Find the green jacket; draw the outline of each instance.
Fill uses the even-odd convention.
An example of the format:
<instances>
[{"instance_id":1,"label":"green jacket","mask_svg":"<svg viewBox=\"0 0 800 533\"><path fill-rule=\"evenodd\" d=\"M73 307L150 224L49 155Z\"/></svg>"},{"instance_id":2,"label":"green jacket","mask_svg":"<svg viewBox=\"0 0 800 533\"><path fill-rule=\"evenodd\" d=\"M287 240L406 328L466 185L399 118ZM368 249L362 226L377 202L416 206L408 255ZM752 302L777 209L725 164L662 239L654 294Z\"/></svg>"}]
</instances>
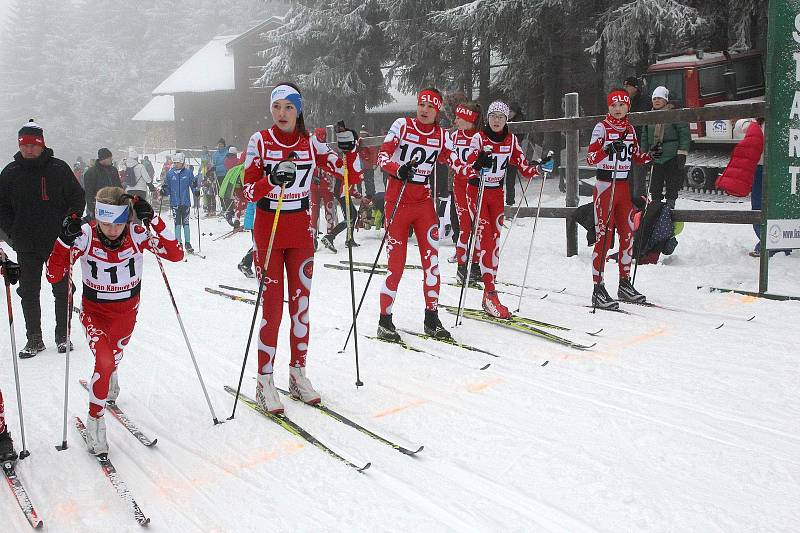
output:
<instances>
[{"instance_id":1,"label":"green jacket","mask_svg":"<svg viewBox=\"0 0 800 533\"><path fill-rule=\"evenodd\" d=\"M235 188L243 186L244 170L244 164L240 164L235 166L228 170L219 188L219 194L220 198L228 199L232 197Z\"/></svg>"},{"instance_id":2,"label":"green jacket","mask_svg":"<svg viewBox=\"0 0 800 533\"><path fill-rule=\"evenodd\" d=\"M657 136L660 135L663 151L663 155L658 158L654 158L654 163L659 164L663 164L672 159L678 155L688 155L691 138L689 126L687 122L677 122L679 123L661 124L653 124L645 125L640 144L642 151L648 151L657 144Z\"/></svg>"}]
</instances>

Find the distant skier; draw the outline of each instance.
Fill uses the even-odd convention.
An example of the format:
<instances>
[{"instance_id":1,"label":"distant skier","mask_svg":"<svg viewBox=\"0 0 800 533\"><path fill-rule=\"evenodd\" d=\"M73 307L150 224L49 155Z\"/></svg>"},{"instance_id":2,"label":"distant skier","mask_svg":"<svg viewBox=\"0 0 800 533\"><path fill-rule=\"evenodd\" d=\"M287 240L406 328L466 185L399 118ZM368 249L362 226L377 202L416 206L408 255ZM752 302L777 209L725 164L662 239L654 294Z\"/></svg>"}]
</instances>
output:
<instances>
[{"instance_id":1,"label":"distant skier","mask_svg":"<svg viewBox=\"0 0 800 533\"><path fill-rule=\"evenodd\" d=\"M47 279L51 284L62 280L67 272L71 253L74 260L80 258L83 282L81 320L85 329L89 346L95 357L94 372L90 381L89 415L87 419L88 446L90 453L97 455L108 452L104 414L106 403L116 401L120 391L117 368L132 334L138 312L143 266L143 251L148 250L170 261L180 261L183 257L183 251L162 219L155 215L151 205L139 197L132 197L119 187L104 187L96 195L95 221L82 225L78 216L67 216L47 262ZM154 252L145 228L148 224L157 245ZM144 222L145 226L132 222L134 215Z\"/></svg>"},{"instance_id":2,"label":"distant skier","mask_svg":"<svg viewBox=\"0 0 800 533\"><path fill-rule=\"evenodd\" d=\"M443 101L440 91L434 88L425 88L418 94L416 118L398 118L391 126L380 149L377 161L382 170L390 176L385 197L385 227L388 234L387 241L388 274L380 291L380 314L377 337L394 342L400 339L392 319L392 309L400 280L404 271L409 233L412 228L416 236L423 270L423 294L425 301L424 332L438 338L450 338L450 334L441 324L437 311L440 288L438 249L439 245L438 218L432 202L430 181L436 161L448 164L457 172L462 166L451 149L449 136L438 123Z\"/></svg>"},{"instance_id":3,"label":"distant skier","mask_svg":"<svg viewBox=\"0 0 800 533\"><path fill-rule=\"evenodd\" d=\"M284 410L273 380L273 368L277 347L277 340L283 309L285 269L289 295L288 309L293 323L289 329L291 358L289 372L289 389L291 395L306 403L312 404L320 402L320 395L313 387L305 372L309 338L309 302L314 259L313 237L310 226L309 203L311 180L315 168L319 167L332 174L341 175L346 163L350 177L357 179L361 171L357 163L357 143L339 148L346 153L344 161L326 145L320 142L307 131L304 120L302 96L297 86L291 83L279 83L271 92L269 106L275 124L268 129L255 132L250 138L245 162L244 195L248 202L257 202L254 233L256 272L258 277L267 276L263 298L263 313L258 340L258 370L256 399L267 412L279 413ZM278 221L269 263L265 263L273 222L277 216ZM282 209L277 213L279 201Z\"/></svg>"},{"instance_id":4,"label":"distant skier","mask_svg":"<svg viewBox=\"0 0 800 533\"><path fill-rule=\"evenodd\" d=\"M461 164L461 171L453 173L452 198L458 220L458 228L456 244L456 258L458 263L457 276L461 282L467 274L467 263L468 243L472 225L472 214L469 208L467 198L467 181L477 176L475 170L466 162L471 152L471 144L473 136L477 133L481 118L481 106L475 102L466 102L456 106L454 124L457 129L450 133L450 137L453 149ZM471 263L469 275L472 282L480 281L480 268L478 264L478 253L481 246L477 242Z\"/></svg>"},{"instance_id":5,"label":"distant skier","mask_svg":"<svg viewBox=\"0 0 800 533\"><path fill-rule=\"evenodd\" d=\"M197 186L196 179L192 171L185 166L185 153L177 152L173 157L173 167L167 172L162 189L162 194L169 195L172 214L174 219L175 237L177 241L181 242L181 229L183 233L183 243L185 250L189 253L195 253L191 245L190 230L190 213L191 199L195 194Z\"/></svg>"},{"instance_id":6,"label":"distant skier","mask_svg":"<svg viewBox=\"0 0 800 533\"><path fill-rule=\"evenodd\" d=\"M311 222L314 235L314 247L316 251L318 246L319 224L319 214L321 210L324 212L326 227L326 235L334 231L335 223L335 211L334 198L332 190L334 178L320 168L316 168L312 180L310 192L311 212ZM321 142L326 142L327 135L325 128L316 128L313 135Z\"/></svg>"},{"instance_id":7,"label":"distant skier","mask_svg":"<svg viewBox=\"0 0 800 533\"><path fill-rule=\"evenodd\" d=\"M633 255L634 208L628 181L628 174L633 164L642 165L652 161L649 154L641 152L636 134L627 117L631 104L631 98L625 90L615 89L607 95L608 115L594 127L587 153L587 162L597 168L597 179L593 194L596 231L592 269L594 285L592 300L594 306L606 309L616 309L620 305L611 298L604 286L603 279L606 256L612 240L607 237L607 232L616 229L619 239L619 277L618 298L624 301L645 302L645 296L637 291L630 282L630 268Z\"/></svg>"},{"instance_id":8,"label":"distant skier","mask_svg":"<svg viewBox=\"0 0 800 533\"><path fill-rule=\"evenodd\" d=\"M482 280L484 284L483 308L489 315L503 319L510 318L511 313L499 300L494 283L499 261L499 236L503 226L505 198L504 189L504 182L508 168L514 167L518 169L521 175L529 180L539 175L536 165L530 165L527 161L515 134L509 132L507 124L510 114L509 106L500 100L491 103L488 109L487 121L480 132L471 138L471 151L468 162L472 167L483 171L485 182L479 217L479 234L480 246L479 261ZM480 181L480 176L469 179L467 189L467 197L471 218L475 218Z\"/></svg>"}]
</instances>

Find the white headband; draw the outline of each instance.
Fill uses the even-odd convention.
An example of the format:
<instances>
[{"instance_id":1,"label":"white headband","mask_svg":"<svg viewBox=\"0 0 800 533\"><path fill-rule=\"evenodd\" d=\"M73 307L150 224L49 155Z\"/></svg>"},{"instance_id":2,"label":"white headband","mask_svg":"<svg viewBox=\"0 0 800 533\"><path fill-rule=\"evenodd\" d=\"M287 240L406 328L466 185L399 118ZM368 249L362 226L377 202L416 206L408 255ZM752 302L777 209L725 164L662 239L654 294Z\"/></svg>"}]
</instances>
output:
<instances>
[{"instance_id":1,"label":"white headband","mask_svg":"<svg viewBox=\"0 0 800 533\"><path fill-rule=\"evenodd\" d=\"M122 223L127 223L129 218L128 211L128 205L112 205L99 202L96 202L95 217L99 222L111 223L115 224Z\"/></svg>"}]
</instances>

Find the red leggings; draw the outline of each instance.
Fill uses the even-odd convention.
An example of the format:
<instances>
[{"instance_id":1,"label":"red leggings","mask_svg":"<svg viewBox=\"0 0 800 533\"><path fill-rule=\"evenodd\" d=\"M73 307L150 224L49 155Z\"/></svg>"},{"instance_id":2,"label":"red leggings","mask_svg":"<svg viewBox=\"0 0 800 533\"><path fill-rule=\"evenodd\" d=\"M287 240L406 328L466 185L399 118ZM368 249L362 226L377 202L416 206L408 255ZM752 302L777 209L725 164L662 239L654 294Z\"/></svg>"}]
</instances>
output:
<instances>
[{"instance_id":1,"label":"red leggings","mask_svg":"<svg viewBox=\"0 0 800 533\"><path fill-rule=\"evenodd\" d=\"M613 231L615 227L619 238L618 266L620 279L629 278L632 259L633 237L634 228L633 215L635 210L630 197L628 180L618 180L614 188L613 203L610 207L612 182L598 180L593 193L595 218L596 240L594 247L592 266L593 283L599 283L603 281L604 268L607 252L612 242L611 236L604 238L608 229ZM607 220L609 228L606 227Z\"/></svg>"},{"instance_id":2,"label":"red leggings","mask_svg":"<svg viewBox=\"0 0 800 533\"><path fill-rule=\"evenodd\" d=\"M478 242L480 248L479 261L482 279L486 292L495 290L495 278L499 262L499 238L504 218L504 191L502 187L484 189L479 221ZM467 194L471 215L475 213L479 186L468 185Z\"/></svg>"},{"instance_id":3,"label":"red leggings","mask_svg":"<svg viewBox=\"0 0 800 533\"><path fill-rule=\"evenodd\" d=\"M466 256L468 252L468 243L472 228L472 219L474 208L474 197L470 205L467 194L467 181L463 179L455 179L453 185L453 196L459 227L459 233L458 240L456 244L458 265L463 265L466 261ZM476 242L472 262L477 262L480 247L480 243Z\"/></svg>"},{"instance_id":4,"label":"red leggings","mask_svg":"<svg viewBox=\"0 0 800 533\"><path fill-rule=\"evenodd\" d=\"M397 201L386 200L385 204L387 239L388 274L381 289L380 300L380 314L391 314L398 286L404 271L409 235L409 228L413 228L417 239L423 272L423 292L427 310L437 310L440 285L438 254L439 239L438 230L438 217L430 200L408 204L400 204L393 219L389 220Z\"/></svg>"},{"instance_id":5,"label":"red leggings","mask_svg":"<svg viewBox=\"0 0 800 533\"><path fill-rule=\"evenodd\" d=\"M0 433L6 432L6 428L4 412L4 403L2 394L2 390L0 390Z\"/></svg>"},{"instance_id":6,"label":"red leggings","mask_svg":"<svg viewBox=\"0 0 800 533\"><path fill-rule=\"evenodd\" d=\"M289 297L288 305L291 318L290 336L291 366L305 367L309 338L309 300L313 272L314 248L277 248L273 247L269 263L266 270L267 277L264 288L263 299L263 313L260 325L258 348L258 370L260 374L272 374L276 351L278 334L284 308L284 268L287 278ZM257 249L255 253L256 265L263 265L265 251ZM261 268L257 266L257 276L261 279Z\"/></svg>"},{"instance_id":7,"label":"red leggings","mask_svg":"<svg viewBox=\"0 0 800 533\"><path fill-rule=\"evenodd\" d=\"M311 208L311 221L315 236L318 234L318 224L320 207L323 208L326 221L326 233L331 233L335 225L334 213L335 209L333 193L330 189L327 180L323 180L321 183L317 184L312 183L310 192Z\"/></svg>"},{"instance_id":8,"label":"red leggings","mask_svg":"<svg viewBox=\"0 0 800 533\"><path fill-rule=\"evenodd\" d=\"M124 347L128 344L135 325L140 297L137 296L129 300L118 302L108 302L100 303L83 298L80 320L84 327L89 346L95 357L95 366L89 389L89 415L95 418L103 416L105 409L111 375L115 370L122 358Z\"/></svg>"}]
</instances>

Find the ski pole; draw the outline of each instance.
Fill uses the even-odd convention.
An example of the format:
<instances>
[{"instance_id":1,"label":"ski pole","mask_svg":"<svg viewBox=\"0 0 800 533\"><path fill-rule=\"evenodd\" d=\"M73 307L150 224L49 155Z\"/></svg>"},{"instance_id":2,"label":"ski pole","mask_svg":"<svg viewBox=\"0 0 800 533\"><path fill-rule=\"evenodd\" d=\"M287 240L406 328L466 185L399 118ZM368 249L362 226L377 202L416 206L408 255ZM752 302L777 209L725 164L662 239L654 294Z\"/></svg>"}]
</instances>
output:
<instances>
[{"instance_id":1,"label":"ski pole","mask_svg":"<svg viewBox=\"0 0 800 533\"><path fill-rule=\"evenodd\" d=\"M62 444L55 447L59 452L67 449L67 418L70 368L71 340L71 321L73 310L72 271L74 260L72 250L72 246L69 246L69 259L68 268L66 276L67 292L67 325L66 346L65 369L64 403L63 418L63 423ZM72 216L78 216L73 214Z\"/></svg>"},{"instance_id":2,"label":"ski pole","mask_svg":"<svg viewBox=\"0 0 800 533\"><path fill-rule=\"evenodd\" d=\"M214 425L220 424L220 423L215 413L197 362L176 302L165 270L161 258L157 252L159 248L158 243L150 230L150 220L143 221L150 247L155 256L174 310L194 367L211 414Z\"/></svg>"},{"instance_id":3,"label":"ski pole","mask_svg":"<svg viewBox=\"0 0 800 533\"><path fill-rule=\"evenodd\" d=\"M509 229L504 238L501 244L500 249L498 253L498 258L502 257L502 253L506 243L514 226L514 224L522 207L522 202L520 202L511 221ZM528 182L524 185L523 190L523 199L525 204L527 205L527 191L529 187L532 180L528 180ZM545 159L539 161L540 166L544 162L549 161L553 154L553 151L549 151Z\"/></svg>"},{"instance_id":4,"label":"ski pole","mask_svg":"<svg viewBox=\"0 0 800 533\"><path fill-rule=\"evenodd\" d=\"M200 218L200 209L199 196L197 196L196 206L197 216L197 222L198 244L198 253L202 254L201 241Z\"/></svg>"},{"instance_id":5,"label":"ski pole","mask_svg":"<svg viewBox=\"0 0 800 533\"><path fill-rule=\"evenodd\" d=\"M352 320L352 326L354 334L354 348L355 358L356 380L355 385L358 387L363 386L360 375L358 340L356 314L355 293L352 246L353 242L352 222L350 208L349 174L346 161L343 171L343 184L345 191L345 214L347 229L347 246L348 252L350 284Z\"/></svg>"},{"instance_id":6,"label":"ski pole","mask_svg":"<svg viewBox=\"0 0 800 533\"><path fill-rule=\"evenodd\" d=\"M614 199L617 173L619 158L619 154L614 150L614 169L612 175L612 180L610 196L608 205L609 212L605 224L605 233L603 237L603 243L601 249L601 262L599 272L601 282L602 284L603 278L607 251L606 247L609 233L609 226L613 213ZM596 301L593 300L592 313L596 313Z\"/></svg>"},{"instance_id":7,"label":"ski pole","mask_svg":"<svg viewBox=\"0 0 800 533\"><path fill-rule=\"evenodd\" d=\"M13 316L11 296L11 285L7 268L9 259L2 248L0 248L0 262L2 262L2 268L5 281L8 316L13 366L15 381L16 394L20 425L20 430L22 445L22 449L18 454L20 461L31 454L27 449L26 444L25 431L20 381L18 369L17 354L15 335L13 324Z\"/></svg>"},{"instance_id":8,"label":"ski pole","mask_svg":"<svg viewBox=\"0 0 800 533\"><path fill-rule=\"evenodd\" d=\"M254 308L253 316L244 355L240 376L237 387L237 393L234 400L233 410L227 420L232 420L234 417L240 393L252 338L260 306L267 277L266 270L268 267L282 206L286 186L284 181L281 185L278 199L278 203L274 217L267 249L264 261L261 270L261 277L259 284L256 301Z\"/></svg>"},{"instance_id":9,"label":"ski pole","mask_svg":"<svg viewBox=\"0 0 800 533\"><path fill-rule=\"evenodd\" d=\"M652 176L654 167L652 163L646 185L646 203L640 221L640 225L639 229L641 229L646 219L646 215L651 202L651 198L649 188L649 184L652 180ZM641 237L634 253L634 261L635 261L631 285L635 286L635 282L639 261L639 256L643 245L644 233L643 231Z\"/></svg>"},{"instance_id":10,"label":"ski pole","mask_svg":"<svg viewBox=\"0 0 800 533\"><path fill-rule=\"evenodd\" d=\"M461 288L458 307L454 327L458 326L461 320L461 315L463 310L463 306L466 287L469 281L470 273L470 268L476 244L478 230L480 223L480 214L482 206L483 196L485 184L485 176L486 168L481 168L480 175L480 179L478 195L476 201L476 209L475 216L471 217L473 226L468 243L468 253L465 263L467 266ZM485 154L491 152L491 148L485 145L484 150Z\"/></svg>"},{"instance_id":11,"label":"ski pole","mask_svg":"<svg viewBox=\"0 0 800 533\"><path fill-rule=\"evenodd\" d=\"M391 218L385 219L385 232L374 260L365 286L363 291L355 314L354 321L348 333L345 343L339 353L343 353L346 348L354 329L355 318L357 318L360 312L372 278L374 274L389 232L390 228L403 196L407 183L406 181L403 181L396 203L391 214Z\"/></svg>"},{"instance_id":12,"label":"ski pole","mask_svg":"<svg viewBox=\"0 0 800 533\"><path fill-rule=\"evenodd\" d=\"M520 289L519 302L515 312L519 312L521 305L530 265L532 250L533 245L539 219L543 193L544 188L548 172L543 170L542 182L538 199L536 215L532 229L528 252L525 267L523 279Z\"/></svg>"}]
</instances>

